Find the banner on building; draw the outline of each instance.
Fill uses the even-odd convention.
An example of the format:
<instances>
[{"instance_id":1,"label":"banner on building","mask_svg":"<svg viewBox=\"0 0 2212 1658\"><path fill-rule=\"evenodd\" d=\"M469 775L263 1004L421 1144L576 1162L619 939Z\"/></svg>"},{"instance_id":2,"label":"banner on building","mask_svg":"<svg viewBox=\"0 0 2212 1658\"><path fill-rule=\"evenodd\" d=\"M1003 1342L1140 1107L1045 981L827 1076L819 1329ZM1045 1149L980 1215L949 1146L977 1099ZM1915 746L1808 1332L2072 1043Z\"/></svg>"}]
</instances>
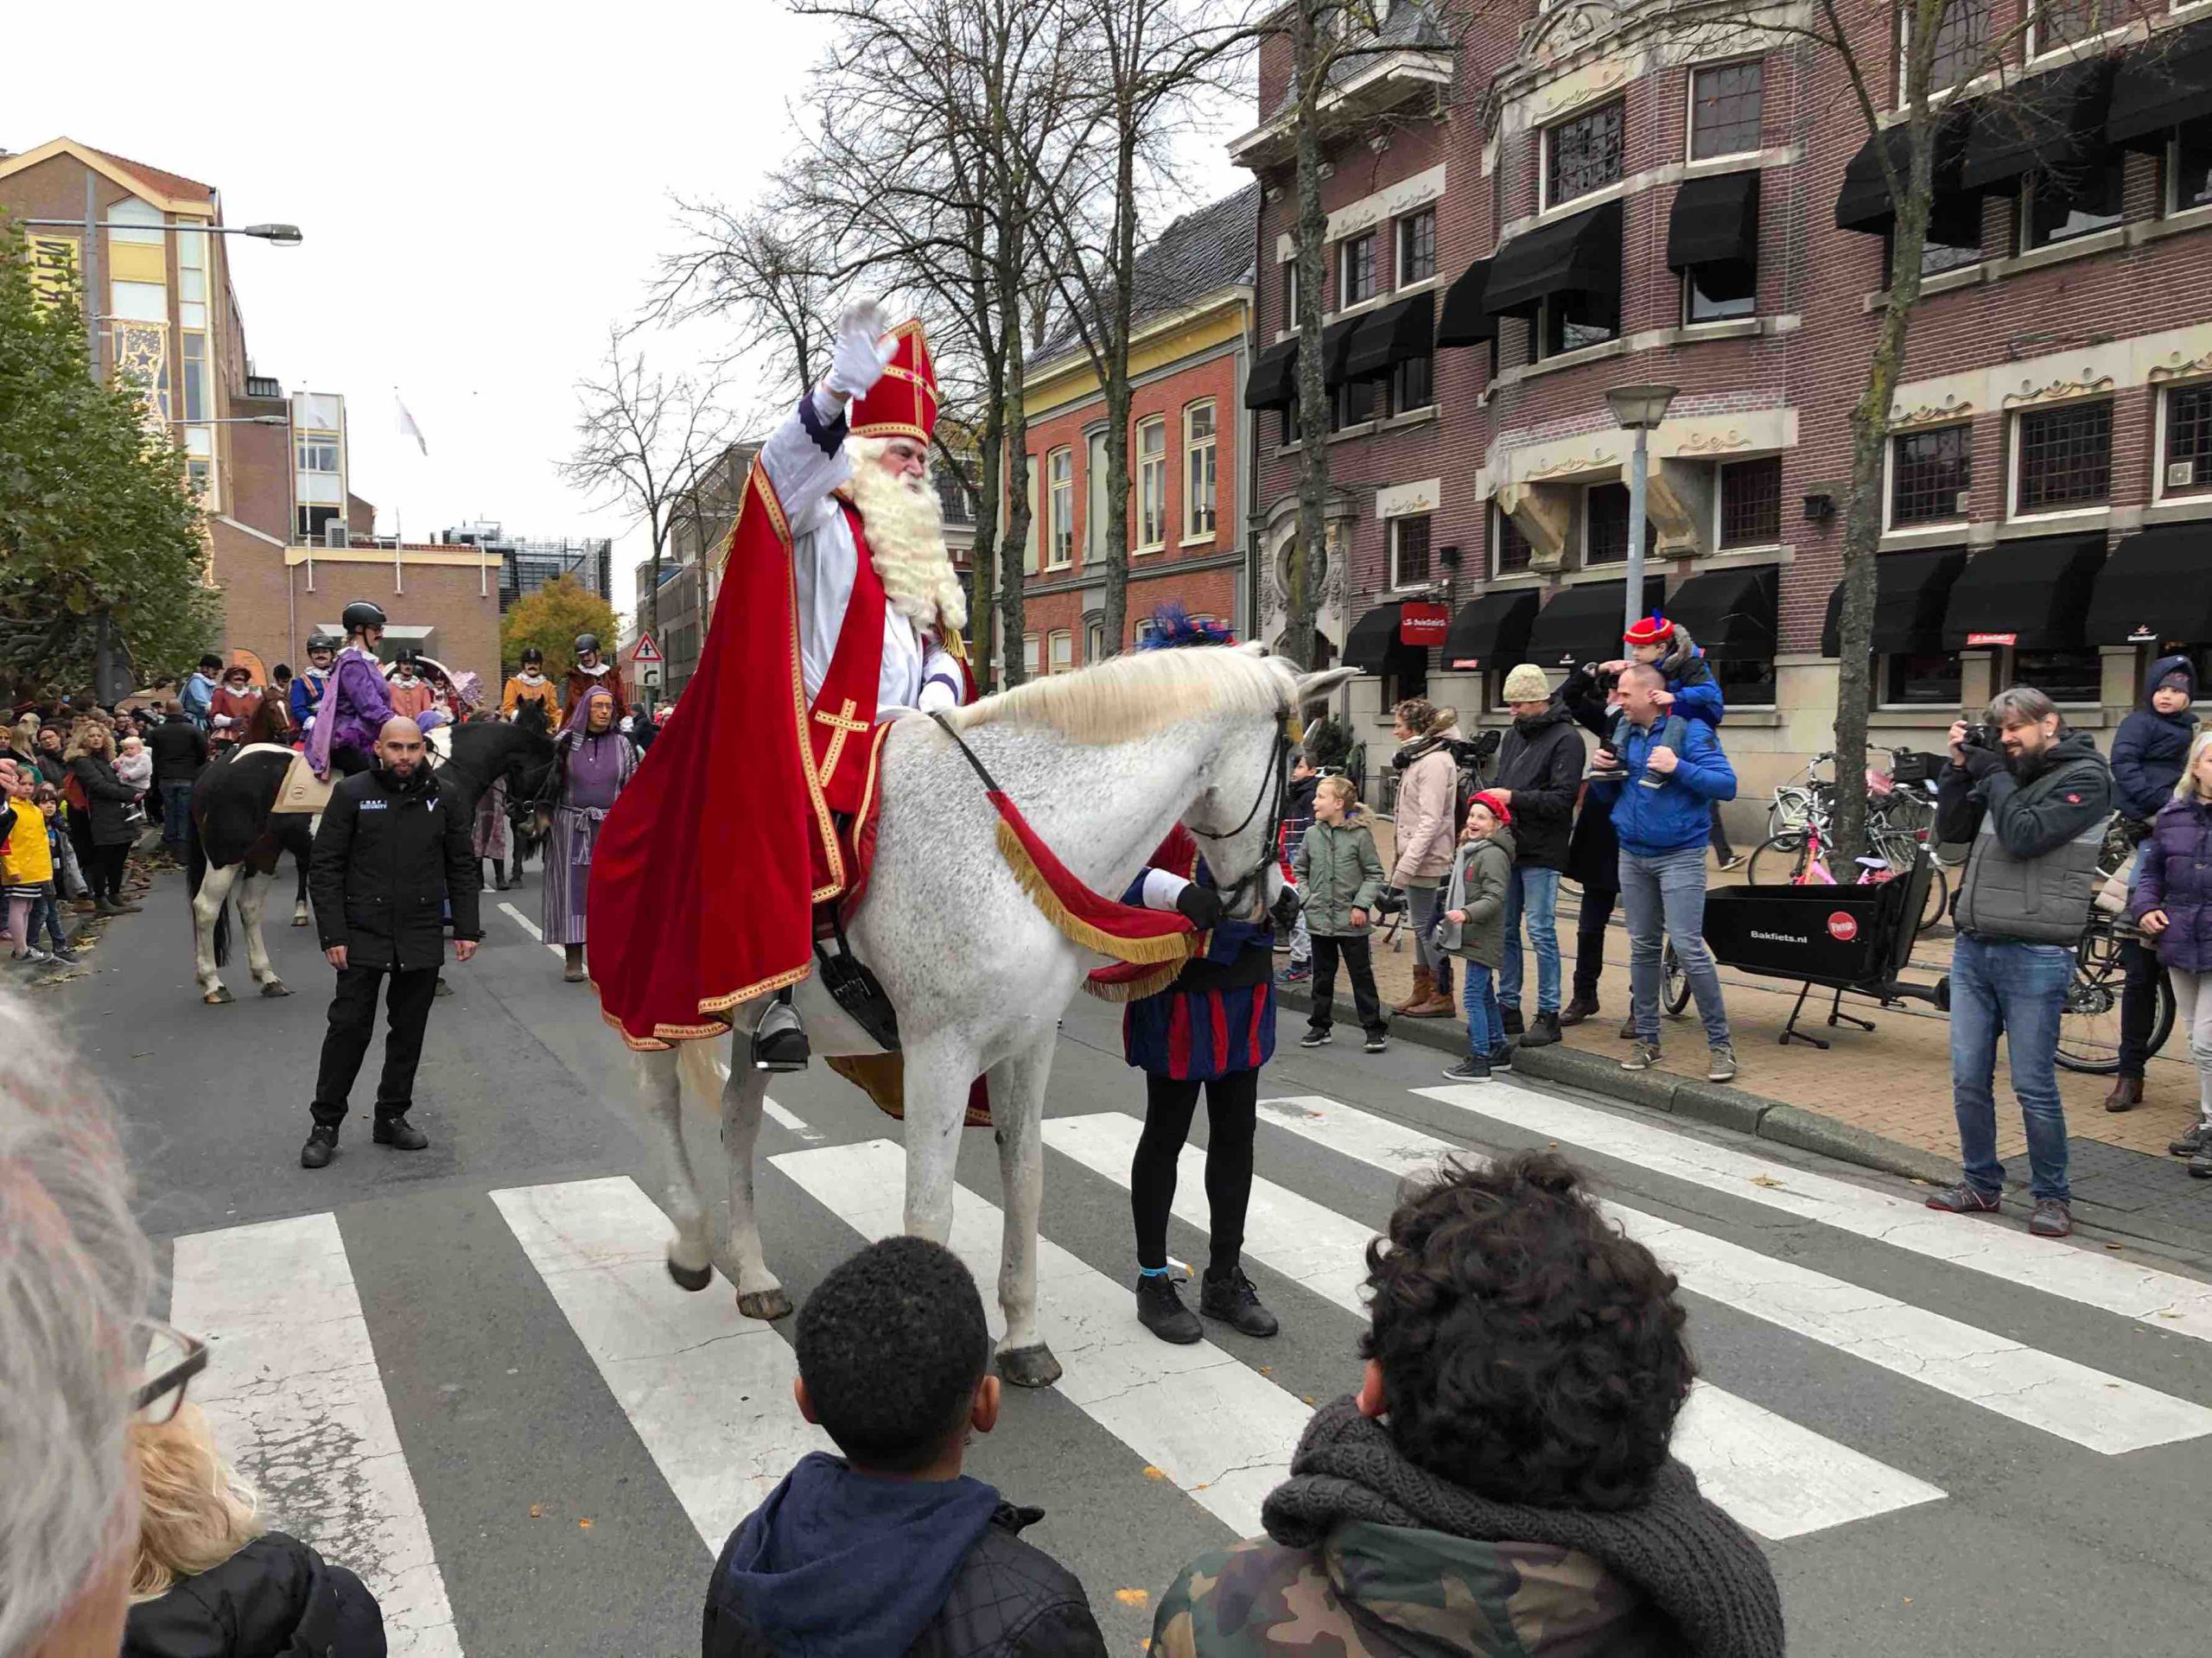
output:
<instances>
[{"instance_id":1,"label":"banner on building","mask_svg":"<svg viewBox=\"0 0 2212 1658\"><path fill-rule=\"evenodd\" d=\"M28 238L28 257L33 293L41 305L50 308L77 304L79 291L78 272L79 239L74 236L37 232Z\"/></svg>"},{"instance_id":2,"label":"banner on building","mask_svg":"<svg viewBox=\"0 0 2212 1658\"><path fill-rule=\"evenodd\" d=\"M1445 643L1449 630L1450 609L1446 604L1421 601L1408 601L1402 607L1399 620L1400 640L1405 645L1422 648L1440 645Z\"/></svg>"}]
</instances>

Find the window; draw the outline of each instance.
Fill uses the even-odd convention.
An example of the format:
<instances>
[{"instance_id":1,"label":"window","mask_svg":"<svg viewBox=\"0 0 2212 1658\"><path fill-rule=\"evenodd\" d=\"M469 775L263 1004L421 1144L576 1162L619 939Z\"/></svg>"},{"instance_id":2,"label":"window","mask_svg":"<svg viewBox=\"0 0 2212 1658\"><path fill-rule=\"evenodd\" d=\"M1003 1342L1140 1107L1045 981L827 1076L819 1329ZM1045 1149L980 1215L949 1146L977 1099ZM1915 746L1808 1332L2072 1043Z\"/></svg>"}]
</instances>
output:
<instances>
[{"instance_id":1,"label":"window","mask_svg":"<svg viewBox=\"0 0 2212 1658\"><path fill-rule=\"evenodd\" d=\"M1370 298L1376 294L1375 238L1372 232L1347 239L1338 245L1338 309L1345 308Z\"/></svg>"},{"instance_id":2,"label":"window","mask_svg":"<svg viewBox=\"0 0 2212 1658\"><path fill-rule=\"evenodd\" d=\"M1148 550L1165 544L1167 530L1166 481L1167 463L1164 420L1155 417L1138 424L1139 546Z\"/></svg>"},{"instance_id":3,"label":"window","mask_svg":"<svg viewBox=\"0 0 2212 1658\"><path fill-rule=\"evenodd\" d=\"M191 458L187 462L189 487L194 499L204 502L208 495L212 481L212 463L208 459Z\"/></svg>"},{"instance_id":4,"label":"window","mask_svg":"<svg viewBox=\"0 0 2212 1658\"><path fill-rule=\"evenodd\" d=\"M1280 445L1286 448L1301 442L1302 433L1300 419L1300 401L1294 397L1281 409Z\"/></svg>"},{"instance_id":5,"label":"window","mask_svg":"<svg viewBox=\"0 0 2212 1658\"><path fill-rule=\"evenodd\" d=\"M1896 653L1884 657L1880 684L1880 702L1886 707L1926 707L1958 708L1962 698L1961 657L1956 652Z\"/></svg>"},{"instance_id":6,"label":"window","mask_svg":"<svg viewBox=\"0 0 2212 1658\"><path fill-rule=\"evenodd\" d=\"M1535 324L1535 356L1541 360L1617 339L1619 331L1616 306L1597 296L1572 294L1554 294L1541 301Z\"/></svg>"},{"instance_id":7,"label":"window","mask_svg":"<svg viewBox=\"0 0 2212 1658\"><path fill-rule=\"evenodd\" d=\"M182 335L182 419L192 423L210 419L212 404L207 358L207 336L202 333L187 333Z\"/></svg>"},{"instance_id":8,"label":"window","mask_svg":"<svg viewBox=\"0 0 2212 1658\"><path fill-rule=\"evenodd\" d=\"M1690 160L1700 160L1756 151L1760 146L1763 101L1763 61L1754 60L1697 69L1692 76L1690 116Z\"/></svg>"},{"instance_id":9,"label":"window","mask_svg":"<svg viewBox=\"0 0 2212 1658\"><path fill-rule=\"evenodd\" d=\"M1391 413L1405 413L1430 407L1434 403L1433 355L1423 355L1403 361L1394 370L1389 383Z\"/></svg>"},{"instance_id":10,"label":"window","mask_svg":"<svg viewBox=\"0 0 2212 1658\"><path fill-rule=\"evenodd\" d=\"M1618 181L1622 175L1624 145L1624 103L1618 100L1545 130L1543 142L1545 182L1543 198L1546 207L1569 201Z\"/></svg>"},{"instance_id":11,"label":"window","mask_svg":"<svg viewBox=\"0 0 2212 1658\"><path fill-rule=\"evenodd\" d=\"M2035 5L2030 55L2038 55L2075 43L2088 41L2126 21L2120 0L2038 0Z\"/></svg>"},{"instance_id":12,"label":"window","mask_svg":"<svg viewBox=\"0 0 2212 1658\"><path fill-rule=\"evenodd\" d=\"M1393 659L1404 663L1405 666L1395 671L1386 672L1382 678L1382 706L1386 714L1398 703L1408 699L1427 699L1428 689L1427 652L1408 652Z\"/></svg>"},{"instance_id":13,"label":"window","mask_svg":"<svg viewBox=\"0 0 2212 1658\"><path fill-rule=\"evenodd\" d=\"M1950 0L1937 27L1929 80L1929 91L1938 91L1958 85L1979 73L1986 67L1990 44L1992 0ZM1903 35L1908 35L1912 11L1909 6L1904 12Z\"/></svg>"},{"instance_id":14,"label":"window","mask_svg":"<svg viewBox=\"0 0 2212 1658\"><path fill-rule=\"evenodd\" d=\"M1216 534L1217 518L1217 443L1215 403L1208 401L1190 405L1185 411L1185 539L1211 539Z\"/></svg>"},{"instance_id":15,"label":"window","mask_svg":"<svg viewBox=\"0 0 2212 1658\"><path fill-rule=\"evenodd\" d=\"M1389 523L1391 563L1391 584L1394 588L1423 588L1429 584L1431 519L1426 515L1394 518Z\"/></svg>"},{"instance_id":16,"label":"window","mask_svg":"<svg viewBox=\"0 0 2212 1658\"><path fill-rule=\"evenodd\" d=\"M1048 654L1049 671L1055 674L1069 672L1073 665L1073 640L1071 632L1059 629L1048 635Z\"/></svg>"},{"instance_id":17,"label":"window","mask_svg":"<svg viewBox=\"0 0 2212 1658\"><path fill-rule=\"evenodd\" d=\"M2096 505L2109 499L2111 466L2112 403L2098 400L2024 413L2018 417L2015 429L2017 476L2015 511L2023 514Z\"/></svg>"},{"instance_id":18,"label":"window","mask_svg":"<svg viewBox=\"0 0 2212 1658\"><path fill-rule=\"evenodd\" d=\"M1036 634L1025 635L1022 643L1024 678L1033 678L1038 676L1039 662L1039 641Z\"/></svg>"},{"instance_id":19,"label":"window","mask_svg":"<svg viewBox=\"0 0 2212 1658\"><path fill-rule=\"evenodd\" d=\"M1376 418L1378 413L1377 383L1371 381L1349 381L1337 387L1332 394L1332 430L1339 430L1367 422Z\"/></svg>"},{"instance_id":20,"label":"window","mask_svg":"<svg viewBox=\"0 0 2212 1658\"><path fill-rule=\"evenodd\" d=\"M2163 457L2162 493L2212 489L2212 384L2174 388L2165 394L2165 432Z\"/></svg>"},{"instance_id":21,"label":"window","mask_svg":"<svg viewBox=\"0 0 2212 1658\"><path fill-rule=\"evenodd\" d=\"M2166 211L2175 213L2212 203L2212 116L2185 123L2177 130L2170 147L2166 173Z\"/></svg>"},{"instance_id":22,"label":"window","mask_svg":"<svg viewBox=\"0 0 2212 1658\"><path fill-rule=\"evenodd\" d=\"M1298 325L1299 289L1299 262L1295 257L1282 264L1282 281L1284 302L1284 317L1282 327L1285 332L1294 330Z\"/></svg>"},{"instance_id":23,"label":"window","mask_svg":"<svg viewBox=\"0 0 2212 1658\"><path fill-rule=\"evenodd\" d=\"M1534 549L1510 515L1501 507L1492 506L1492 522L1493 574L1501 576L1526 572L1532 567Z\"/></svg>"},{"instance_id":24,"label":"window","mask_svg":"<svg viewBox=\"0 0 2212 1658\"><path fill-rule=\"evenodd\" d=\"M1072 556L1074 497L1072 449L1064 447L1052 451L1047 458L1049 550L1047 568L1066 567Z\"/></svg>"},{"instance_id":25,"label":"window","mask_svg":"<svg viewBox=\"0 0 2212 1658\"><path fill-rule=\"evenodd\" d=\"M1921 260L1922 275L1930 276L1980 263L1985 254L1978 234L1973 241L1948 239L1952 236L1965 237L1964 226L1949 230L1947 235L1938 235L1939 226L1931 219Z\"/></svg>"},{"instance_id":26,"label":"window","mask_svg":"<svg viewBox=\"0 0 2212 1658\"><path fill-rule=\"evenodd\" d=\"M1967 517L1969 512L1972 465L1972 426L1963 424L1898 435L1892 439L1891 490L1891 524L1896 528Z\"/></svg>"},{"instance_id":27,"label":"window","mask_svg":"<svg viewBox=\"0 0 2212 1658\"><path fill-rule=\"evenodd\" d=\"M1098 561L1105 556L1108 525L1108 466L1105 433L1102 431L1089 434L1086 442L1084 553L1087 560Z\"/></svg>"},{"instance_id":28,"label":"window","mask_svg":"<svg viewBox=\"0 0 2212 1658\"><path fill-rule=\"evenodd\" d=\"M2063 181L2047 174L2031 177L2024 187L2020 234L2023 250L2050 245L2112 227L2122 221L2124 161L2116 151L2086 165Z\"/></svg>"},{"instance_id":29,"label":"window","mask_svg":"<svg viewBox=\"0 0 2212 1658\"><path fill-rule=\"evenodd\" d=\"M200 229L179 230L175 236L176 255L179 270L179 292L181 301L203 306L207 297L207 276L206 268L207 233Z\"/></svg>"},{"instance_id":30,"label":"window","mask_svg":"<svg viewBox=\"0 0 2212 1658\"><path fill-rule=\"evenodd\" d=\"M1585 567L1624 562L1628 552L1630 495L1626 486L1618 481L1591 486L1585 491L1584 505L1585 546L1584 561ZM1644 538L1647 553L1656 544L1656 536L1647 518Z\"/></svg>"},{"instance_id":31,"label":"window","mask_svg":"<svg viewBox=\"0 0 2212 1658\"><path fill-rule=\"evenodd\" d=\"M1719 468L1719 546L1724 549L1773 544L1780 540L1782 460L1778 455L1725 465Z\"/></svg>"},{"instance_id":32,"label":"window","mask_svg":"<svg viewBox=\"0 0 2212 1658\"><path fill-rule=\"evenodd\" d=\"M340 470L338 439L336 434L303 433L296 439L296 448L298 467L301 471L335 473Z\"/></svg>"},{"instance_id":33,"label":"window","mask_svg":"<svg viewBox=\"0 0 2212 1658\"><path fill-rule=\"evenodd\" d=\"M1107 657L1103 621L1091 621L1085 629L1084 659L1086 665L1102 661Z\"/></svg>"},{"instance_id":34,"label":"window","mask_svg":"<svg viewBox=\"0 0 2212 1658\"><path fill-rule=\"evenodd\" d=\"M1433 278L1436 273L1435 217L1433 209L1424 209L1398 220L1396 285L1402 287Z\"/></svg>"},{"instance_id":35,"label":"window","mask_svg":"<svg viewBox=\"0 0 2212 1658\"><path fill-rule=\"evenodd\" d=\"M2012 665L2007 684L2039 689L2060 704L2098 704L2102 699L2102 665L2101 651L2092 647L2087 650L2011 651L2006 653Z\"/></svg>"},{"instance_id":36,"label":"window","mask_svg":"<svg viewBox=\"0 0 2212 1658\"><path fill-rule=\"evenodd\" d=\"M1702 267L1692 267L1683 272L1686 321L1692 324L1751 316L1757 310L1756 292L1726 297L1708 291L1708 283L1719 287L1732 288L1742 285L1741 282L1718 282L1719 270Z\"/></svg>"},{"instance_id":37,"label":"window","mask_svg":"<svg viewBox=\"0 0 2212 1658\"><path fill-rule=\"evenodd\" d=\"M1777 680L1774 659L1771 656L1754 657L1720 657L1710 664L1727 708L1775 706L1777 700Z\"/></svg>"},{"instance_id":38,"label":"window","mask_svg":"<svg viewBox=\"0 0 2212 1658\"><path fill-rule=\"evenodd\" d=\"M1034 574L1039 570L1039 518L1038 485L1039 480L1039 460L1033 453L1025 458L1025 476L1029 516L1024 547L1024 570L1026 574Z\"/></svg>"},{"instance_id":39,"label":"window","mask_svg":"<svg viewBox=\"0 0 2212 1658\"><path fill-rule=\"evenodd\" d=\"M159 283L118 280L111 283L112 314L116 320L168 323L167 289Z\"/></svg>"},{"instance_id":40,"label":"window","mask_svg":"<svg viewBox=\"0 0 2212 1658\"><path fill-rule=\"evenodd\" d=\"M331 505L302 505L298 507L296 525L301 542L319 545L322 544L325 526L333 521L342 521L341 508Z\"/></svg>"}]
</instances>

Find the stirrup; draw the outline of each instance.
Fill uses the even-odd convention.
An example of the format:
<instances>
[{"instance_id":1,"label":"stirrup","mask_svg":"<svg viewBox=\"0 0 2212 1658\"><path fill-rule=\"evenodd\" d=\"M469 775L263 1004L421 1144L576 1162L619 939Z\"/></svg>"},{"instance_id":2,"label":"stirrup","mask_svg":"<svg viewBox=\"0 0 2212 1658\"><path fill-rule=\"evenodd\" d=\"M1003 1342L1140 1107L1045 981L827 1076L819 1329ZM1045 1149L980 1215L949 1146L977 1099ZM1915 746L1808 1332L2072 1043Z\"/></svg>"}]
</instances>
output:
<instances>
[{"instance_id":1,"label":"stirrup","mask_svg":"<svg viewBox=\"0 0 2212 1658\"><path fill-rule=\"evenodd\" d=\"M763 1072L786 1073L806 1070L810 1058L810 1045L801 1020L791 1001L779 998L766 1009L753 1033L751 1050L753 1069Z\"/></svg>"},{"instance_id":2,"label":"stirrup","mask_svg":"<svg viewBox=\"0 0 2212 1658\"><path fill-rule=\"evenodd\" d=\"M898 1053L901 1047L895 1008L874 975L852 954L844 931L833 907L826 905L828 937L818 918L814 948L823 984L842 1011L887 1053Z\"/></svg>"}]
</instances>

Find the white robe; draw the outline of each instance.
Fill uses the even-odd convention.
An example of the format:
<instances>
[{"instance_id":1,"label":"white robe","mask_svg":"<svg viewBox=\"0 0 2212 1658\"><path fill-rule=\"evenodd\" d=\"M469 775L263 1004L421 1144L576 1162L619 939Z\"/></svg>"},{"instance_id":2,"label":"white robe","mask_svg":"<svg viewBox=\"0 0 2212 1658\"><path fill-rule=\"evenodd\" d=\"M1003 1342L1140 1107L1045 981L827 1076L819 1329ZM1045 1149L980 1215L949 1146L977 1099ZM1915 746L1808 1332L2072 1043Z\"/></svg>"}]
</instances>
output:
<instances>
[{"instance_id":1,"label":"white robe","mask_svg":"<svg viewBox=\"0 0 2212 1658\"><path fill-rule=\"evenodd\" d=\"M850 476L852 462L842 446L843 424L835 415L818 422L838 443L826 453L796 411L765 441L760 456L792 533L803 681L810 705L827 675L852 597L859 553L843 513L832 492ZM957 661L934 635L918 629L887 600L884 607L884 642L875 717L888 708L932 708L958 705L963 681ZM811 392L818 413L826 398Z\"/></svg>"}]
</instances>

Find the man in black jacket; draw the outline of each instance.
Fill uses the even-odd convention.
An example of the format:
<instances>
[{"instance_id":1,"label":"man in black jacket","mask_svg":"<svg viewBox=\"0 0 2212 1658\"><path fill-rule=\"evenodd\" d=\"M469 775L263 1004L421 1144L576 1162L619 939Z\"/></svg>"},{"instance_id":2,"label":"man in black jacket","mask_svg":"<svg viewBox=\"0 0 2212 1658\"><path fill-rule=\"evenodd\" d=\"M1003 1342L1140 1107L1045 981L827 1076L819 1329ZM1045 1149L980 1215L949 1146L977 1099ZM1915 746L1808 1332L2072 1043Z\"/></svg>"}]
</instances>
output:
<instances>
[{"instance_id":1,"label":"man in black jacket","mask_svg":"<svg viewBox=\"0 0 2212 1658\"><path fill-rule=\"evenodd\" d=\"M311 1111L315 1124L300 1157L303 1168L321 1168L332 1159L350 1092L372 1035L379 986L388 975L386 1056L377 1098L372 1140L400 1150L421 1150L429 1141L407 1119L423 1035L443 956L442 907L451 901L456 959L469 961L482 937L478 912L480 869L472 848L470 815L448 810L428 763L423 734L412 720L394 716L382 727L374 747L375 768L340 782L323 816L314 844L308 880L321 943L338 975Z\"/></svg>"},{"instance_id":2,"label":"man in black jacket","mask_svg":"<svg viewBox=\"0 0 2212 1658\"><path fill-rule=\"evenodd\" d=\"M1516 719L1501 743L1492 790L1510 807L1517 851L1505 896L1503 956L1498 978L1498 997L1509 1033L1520 1030L1522 1046L1546 1046L1560 1040L1561 965L1555 918L1560 880L1568 861L1571 821L1586 756L1581 735L1569 710L1554 700L1543 670L1524 663L1506 676L1503 696ZM1524 915L1537 966L1537 1009L1534 1020L1522 1029L1521 924Z\"/></svg>"},{"instance_id":3,"label":"man in black jacket","mask_svg":"<svg viewBox=\"0 0 2212 1658\"><path fill-rule=\"evenodd\" d=\"M180 711L174 712L148 732L144 740L154 761L152 781L162 813L163 846L181 856L188 841L188 818L193 785L209 758L207 737Z\"/></svg>"}]
</instances>

